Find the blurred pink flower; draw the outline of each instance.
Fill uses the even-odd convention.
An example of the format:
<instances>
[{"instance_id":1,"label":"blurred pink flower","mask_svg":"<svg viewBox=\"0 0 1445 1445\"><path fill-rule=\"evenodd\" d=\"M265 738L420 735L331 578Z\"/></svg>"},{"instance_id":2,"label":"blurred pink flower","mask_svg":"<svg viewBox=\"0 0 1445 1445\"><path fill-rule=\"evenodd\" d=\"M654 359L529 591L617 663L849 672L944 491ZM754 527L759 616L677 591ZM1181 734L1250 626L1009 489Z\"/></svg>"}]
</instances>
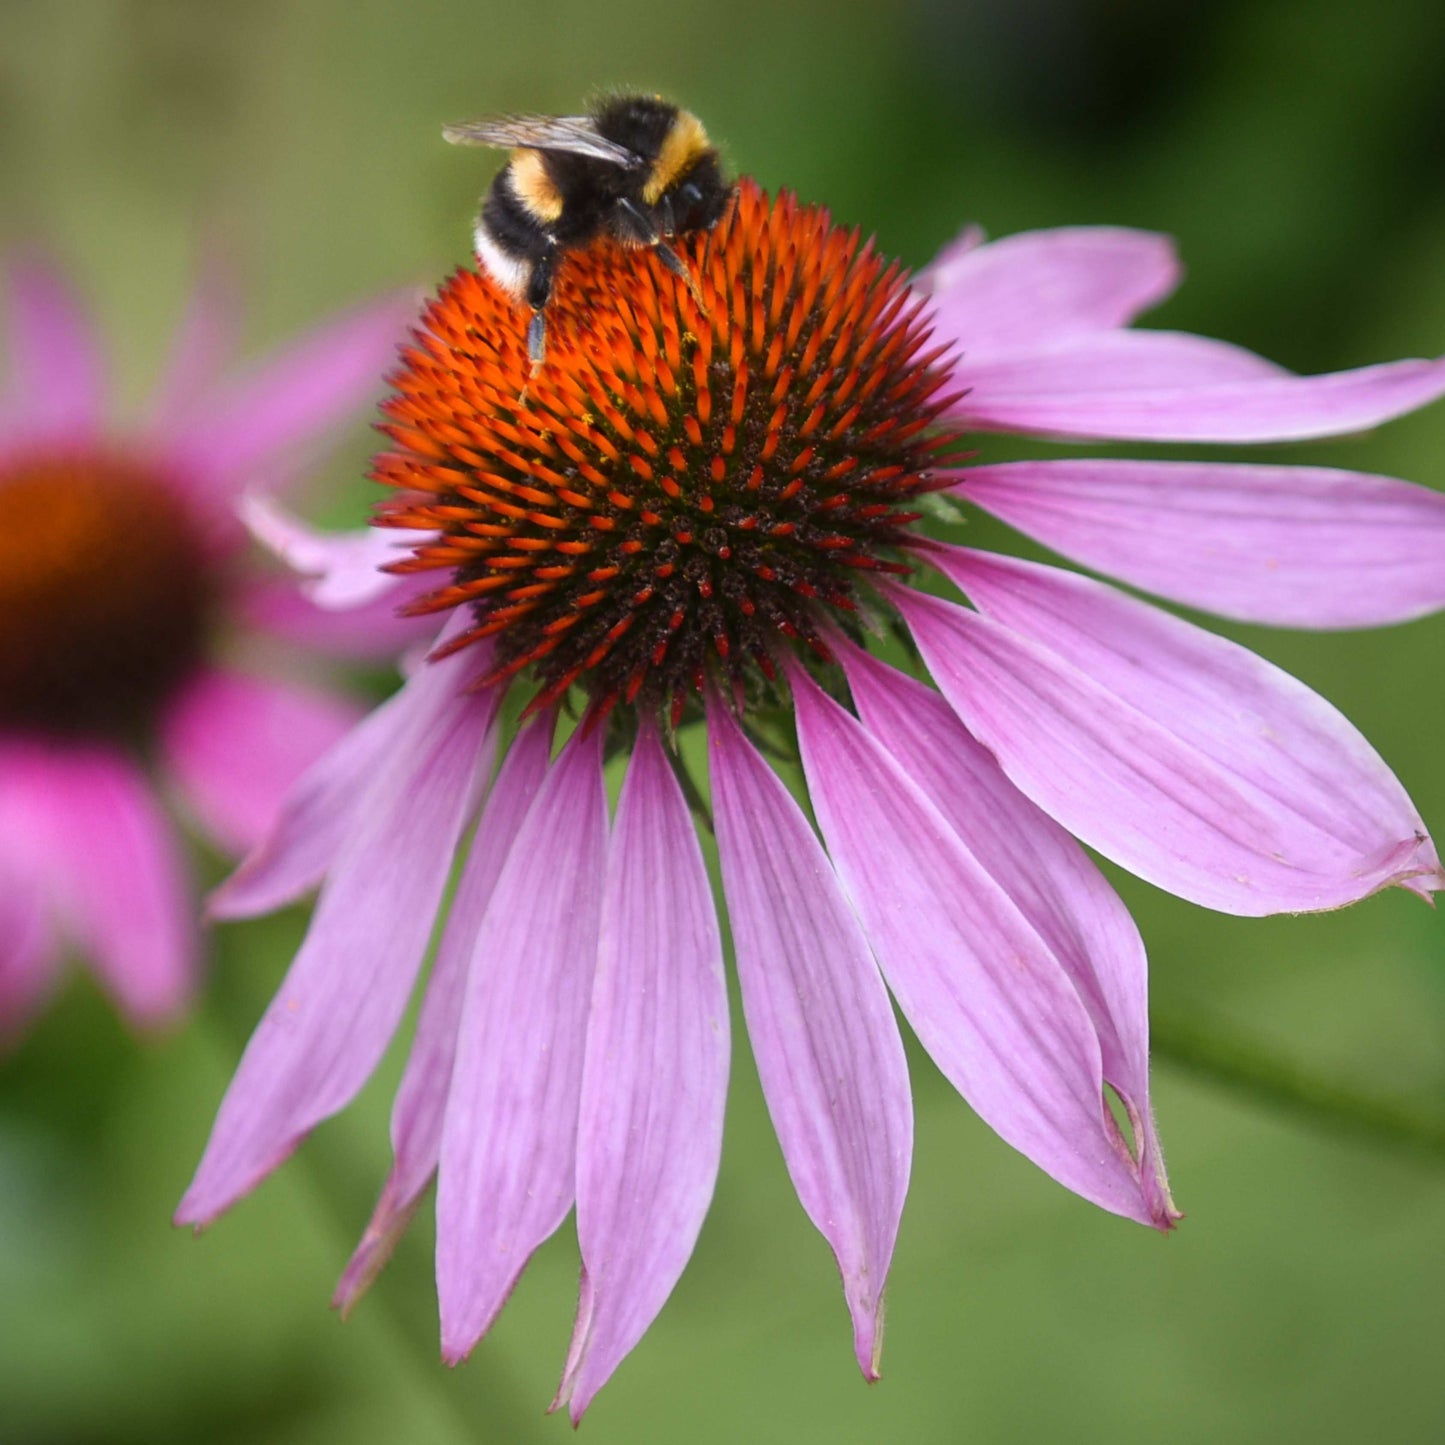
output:
<instances>
[{"instance_id":1,"label":"blurred pink flower","mask_svg":"<svg viewBox=\"0 0 1445 1445\"><path fill-rule=\"evenodd\" d=\"M49 994L67 945L83 954L134 1025L162 1024L185 1006L197 981L196 908L184 855L162 795L174 790L188 815L224 851L243 852L259 840L296 777L353 725L358 711L338 695L266 670L262 635L324 643L348 655L385 653L397 636L379 637L373 620L321 614L294 578L248 566L248 538L235 513L243 489L289 484L312 446L371 400L413 308L391 296L336 319L239 380L218 376L233 326L232 306L213 283L197 290L144 423L120 431L107 420L109 381L92 324L52 271L32 262L12 265L8 279L8 384L0 394L0 1040L16 1037Z\"/></svg>"},{"instance_id":2,"label":"blurred pink flower","mask_svg":"<svg viewBox=\"0 0 1445 1445\"><path fill-rule=\"evenodd\" d=\"M688 254L706 309L646 254L598 247L567 258L550 311L547 364L530 379L522 315L483 273L461 272L442 288L397 373L378 479L397 489L379 520L421 532L405 583L439 581L411 610L452 611L432 660L305 777L273 832L215 898L220 914L262 913L323 884L309 936L243 1057L178 1220L201 1225L249 1191L368 1078L404 1015L462 839L480 815L440 943L392 1119L395 1165L336 1299L356 1300L437 1175L437 1272L444 1358L461 1360L495 1320L533 1251L575 1209L584 1272L575 1333L558 1397L577 1418L659 1311L691 1254L718 1172L730 1039L720 934L689 798L700 796L672 729L706 722L711 810L746 1022L768 1104L800 1201L837 1256L862 1371L876 1373L883 1293L910 1169L912 1102L891 995L940 1069L1000 1136L1086 1200L1161 1230L1175 1222L1149 1104L1145 953L1133 920L1075 838L1182 898L1241 915L1337 907L1395 883L1427 896L1443 884L1438 858L1403 788L1358 732L1321 698L1253 654L1092 578L932 540L915 505L938 490L997 513L1089 566L1231 616L1326 627L1411 617L1445 602L1445 497L1399 481L1309 468L1097 461L961 466L959 436L1003 429L1060 436L1261 441L1360 430L1445 393L1445 362L1408 362L1307 379L1204 337L1124 329L1179 279L1170 243L1135 231L1066 229L950 248L923 279L928 298L825 214L743 184L730 218ZM531 680L533 712L491 773L510 678ZM938 691L868 650L906 625ZM817 831L764 753L787 754L794 730ZM959 587L971 607L910 585L920 564ZM610 825L603 759L631 754ZM554 715L571 698L583 719L553 759ZM1105 1085L1124 1102L1132 1141L1114 1124Z\"/></svg>"}]
</instances>

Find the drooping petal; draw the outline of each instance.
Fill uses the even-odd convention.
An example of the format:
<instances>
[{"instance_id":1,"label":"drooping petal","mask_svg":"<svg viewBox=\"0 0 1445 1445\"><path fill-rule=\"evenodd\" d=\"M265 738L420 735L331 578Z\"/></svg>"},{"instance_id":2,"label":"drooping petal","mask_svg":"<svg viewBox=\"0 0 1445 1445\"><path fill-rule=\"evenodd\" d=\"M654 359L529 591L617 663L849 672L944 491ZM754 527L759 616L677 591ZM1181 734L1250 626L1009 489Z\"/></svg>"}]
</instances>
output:
<instances>
[{"instance_id":1,"label":"drooping petal","mask_svg":"<svg viewBox=\"0 0 1445 1445\"><path fill-rule=\"evenodd\" d=\"M195 406L171 437L176 456L209 476L214 487L239 487L265 467L285 467L272 481L290 481L294 475L296 454L356 414L369 398L377 396L416 308L413 297L394 294L356 309L321 326L240 381L232 383Z\"/></svg>"},{"instance_id":2,"label":"drooping petal","mask_svg":"<svg viewBox=\"0 0 1445 1445\"><path fill-rule=\"evenodd\" d=\"M596 959L607 842L600 727L569 741L539 791L498 879L471 957L452 1082L444 1123L437 1198L437 1278L444 1360L460 1361L489 1329L535 1249L559 1227L573 1203L577 1120L588 1010Z\"/></svg>"},{"instance_id":3,"label":"drooping petal","mask_svg":"<svg viewBox=\"0 0 1445 1445\"><path fill-rule=\"evenodd\" d=\"M1096 439L1216 442L1271 442L1343 435L1367 429L1419 408L1445 394L1445 360L1408 360L1316 376L1294 376L1241 349L1210 339L1174 333L1117 331L1088 336L1050 348L966 357L955 370L954 380L972 389L952 409L955 420L971 428Z\"/></svg>"},{"instance_id":4,"label":"drooping petal","mask_svg":"<svg viewBox=\"0 0 1445 1445\"><path fill-rule=\"evenodd\" d=\"M207 900L207 914L214 919L234 919L261 916L293 902L318 887L340 852L362 798L380 766L406 732L408 717L418 697L404 688L371 713L299 778L264 838Z\"/></svg>"},{"instance_id":5,"label":"drooping petal","mask_svg":"<svg viewBox=\"0 0 1445 1445\"><path fill-rule=\"evenodd\" d=\"M510 747L488 797L457 888L427 986L414 1039L392 1111L390 1129L395 1161L366 1230L336 1289L332 1304L346 1314L385 1264L432 1179L439 1160L445 1105L450 1086L468 969L475 943L499 875L547 770L554 722L549 715L524 729Z\"/></svg>"},{"instance_id":6,"label":"drooping petal","mask_svg":"<svg viewBox=\"0 0 1445 1445\"><path fill-rule=\"evenodd\" d=\"M1058 1181L1096 1204L1142 1223L1155 1222L1124 1144L1106 1105L1099 1038L1076 989L1045 941L920 789L859 722L817 687L799 666L790 669L803 762L815 814L832 859L900 1007L934 1061L987 1124Z\"/></svg>"},{"instance_id":7,"label":"drooping petal","mask_svg":"<svg viewBox=\"0 0 1445 1445\"><path fill-rule=\"evenodd\" d=\"M1354 727L1310 689L1246 650L1083 576L964 549L929 547L928 558L965 590L986 616L898 587L892 592L938 685L969 729L994 755L1015 785L1082 840L1150 882L1205 906L1245 915L1336 908L1397 882L1423 892L1440 886L1439 863L1416 811L1394 776Z\"/></svg>"},{"instance_id":8,"label":"drooping petal","mask_svg":"<svg viewBox=\"0 0 1445 1445\"><path fill-rule=\"evenodd\" d=\"M730 1041L721 944L709 880L688 807L653 727L642 728L623 789L610 845L578 1125L577 1224L583 1266L577 1320L563 1378L552 1409L568 1403L574 1424L658 1314L692 1254L715 1184L721 1153Z\"/></svg>"},{"instance_id":9,"label":"drooping petal","mask_svg":"<svg viewBox=\"0 0 1445 1445\"><path fill-rule=\"evenodd\" d=\"M11 263L6 274L7 347L4 446L55 436L82 442L91 439L103 421L106 404L105 368L96 334L81 304L57 274L40 262Z\"/></svg>"},{"instance_id":10,"label":"drooping petal","mask_svg":"<svg viewBox=\"0 0 1445 1445\"><path fill-rule=\"evenodd\" d=\"M30 839L63 930L70 934L106 988L134 1023L146 1027L167 1022L185 1006L194 988L198 963L190 880L172 825L165 817L146 778L128 758L104 747L37 748L32 758Z\"/></svg>"},{"instance_id":11,"label":"drooping petal","mask_svg":"<svg viewBox=\"0 0 1445 1445\"><path fill-rule=\"evenodd\" d=\"M1368 627L1415 618L1445 606L1445 493L1384 477L1310 466L1092 460L1020 461L963 472L955 492L1067 557L1164 597L1245 621L1311 628Z\"/></svg>"},{"instance_id":12,"label":"drooping petal","mask_svg":"<svg viewBox=\"0 0 1445 1445\"><path fill-rule=\"evenodd\" d=\"M314 1125L346 1105L369 1076L396 1027L422 961L456 848L478 789L489 773L497 690L468 691L475 659L461 656L423 668L399 694L388 750L344 827L306 939L249 1044L224 1099L203 1160L176 1216L178 1223L204 1224L220 1213L285 1159ZM300 785L304 790L331 759L324 759Z\"/></svg>"},{"instance_id":13,"label":"drooping petal","mask_svg":"<svg viewBox=\"0 0 1445 1445\"><path fill-rule=\"evenodd\" d=\"M218 667L200 671L168 708L161 724L161 746L168 765L202 824L221 848L240 854L260 843L280 815L282 805L298 779L360 721L359 710L336 696Z\"/></svg>"},{"instance_id":14,"label":"drooping petal","mask_svg":"<svg viewBox=\"0 0 1445 1445\"><path fill-rule=\"evenodd\" d=\"M353 830L352 823L372 787L389 766L403 765L413 738L426 734L439 707L450 705L451 693L438 691L433 680L448 680L456 692L466 687L467 675L435 674L425 667L407 685L374 710L303 774L283 803L267 835L208 899L207 913L218 920L260 916L294 901L318 886Z\"/></svg>"},{"instance_id":15,"label":"drooping petal","mask_svg":"<svg viewBox=\"0 0 1445 1445\"><path fill-rule=\"evenodd\" d=\"M827 857L793 797L748 741L721 701L713 698L708 707L710 772L720 860L747 1027L768 1107L800 1203L835 1253L853 1326L856 1359L866 1378L876 1378L882 1343L883 1294L908 1181L912 1143L911 1095L901 1041L877 966Z\"/></svg>"},{"instance_id":16,"label":"drooping petal","mask_svg":"<svg viewBox=\"0 0 1445 1445\"><path fill-rule=\"evenodd\" d=\"M1142 940L1129 912L1081 847L1011 784L987 750L974 740L939 694L847 643L838 649L862 723L938 809L960 839L1037 932L1070 979L1098 1035L1104 1078L1118 1092L1129 1112L1137 1144L1141 1188L1151 1221L1165 1226L1178 1216L1170 1198L1149 1100L1148 1061L1147 961Z\"/></svg>"},{"instance_id":17,"label":"drooping petal","mask_svg":"<svg viewBox=\"0 0 1445 1445\"><path fill-rule=\"evenodd\" d=\"M1159 303L1175 290L1183 274L1171 239L1163 235L1112 227L1072 227L1021 233L981 245L972 231L943 251L920 278L920 284L932 293L941 330L956 340L965 357L1000 348L1047 345L1072 336L1126 326L1140 313Z\"/></svg>"}]
</instances>

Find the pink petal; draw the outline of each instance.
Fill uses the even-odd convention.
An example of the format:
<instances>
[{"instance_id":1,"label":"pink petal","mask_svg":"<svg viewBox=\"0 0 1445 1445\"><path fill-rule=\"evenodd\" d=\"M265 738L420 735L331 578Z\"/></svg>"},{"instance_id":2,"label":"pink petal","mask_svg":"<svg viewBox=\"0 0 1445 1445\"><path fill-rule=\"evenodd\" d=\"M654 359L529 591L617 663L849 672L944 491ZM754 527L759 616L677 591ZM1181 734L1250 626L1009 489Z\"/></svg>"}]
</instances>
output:
<instances>
[{"instance_id":1,"label":"pink petal","mask_svg":"<svg viewBox=\"0 0 1445 1445\"><path fill-rule=\"evenodd\" d=\"M399 611L410 601L437 587L434 575L422 574L396 579L399 585L389 593L345 611L320 606L304 593L305 584L285 577L265 577L249 580L235 603L246 628L267 633L297 647L346 660L391 664L410 650L427 644L439 629L436 615L404 617Z\"/></svg>"},{"instance_id":2,"label":"pink petal","mask_svg":"<svg viewBox=\"0 0 1445 1445\"><path fill-rule=\"evenodd\" d=\"M240 513L251 534L304 579L299 582L270 578L251 584L239 603L248 624L302 646L349 658L390 660L428 638L437 630L436 616L406 617L398 614L409 602L436 588L436 578L429 574L397 576L379 569L400 559L434 534L406 529L363 528L341 533L316 530L266 494L250 491L240 501Z\"/></svg>"},{"instance_id":3,"label":"pink petal","mask_svg":"<svg viewBox=\"0 0 1445 1445\"><path fill-rule=\"evenodd\" d=\"M1205 463L1079 460L1018 462L974 469L962 474L957 493L1071 559L1168 598L1245 621L1316 628L1373 626L1417 617L1445 606L1445 494L1388 478L1322 468Z\"/></svg>"},{"instance_id":4,"label":"pink petal","mask_svg":"<svg viewBox=\"0 0 1445 1445\"><path fill-rule=\"evenodd\" d=\"M485 1335L535 1249L560 1226L573 1203L578 1111L589 1000L595 968L607 843L607 810L601 770L601 728L573 736L543 784L502 870L472 953L451 1091L447 1102L437 1200L437 1276L444 1360L455 1364Z\"/></svg>"},{"instance_id":5,"label":"pink petal","mask_svg":"<svg viewBox=\"0 0 1445 1445\"><path fill-rule=\"evenodd\" d=\"M198 963L190 881L174 833L142 772L125 756L99 746L46 747L31 748L22 764L20 748L9 749L7 784L24 798L24 834L32 851L35 874L52 901L61 928L74 939L102 981L134 1024L145 1027L167 1022L187 1005L194 987Z\"/></svg>"},{"instance_id":6,"label":"pink petal","mask_svg":"<svg viewBox=\"0 0 1445 1445\"><path fill-rule=\"evenodd\" d=\"M1204 338L1165 332L1108 332L1039 350L964 357L953 378L972 389L953 409L956 420L971 428L1087 438L1217 442L1268 442L1341 435L1364 430L1421 407L1445 393L1445 361L1409 360L1307 378L1288 374L1243 350Z\"/></svg>"},{"instance_id":7,"label":"pink petal","mask_svg":"<svg viewBox=\"0 0 1445 1445\"><path fill-rule=\"evenodd\" d=\"M151 404L151 433L162 441L173 429L181 425L203 396L215 385L240 335L241 309L237 292L220 266L207 262L190 296L185 311L172 342L169 359Z\"/></svg>"},{"instance_id":8,"label":"pink petal","mask_svg":"<svg viewBox=\"0 0 1445 1445\"><path fill-rule=\"evenodd\" d=\"M709 705L710 768L719 852L747 1027L768 1106L799 1200L836 1255L853 1324L856 1358L866 1378L876 1379L882 1344L883 1294L908 1181L912 1141L911 1097L901 1041L875 960L824 852L792 796L753 748L722 702L713 697Z\"/></svg>"},{"instance_id":9,"label":"pink petal","mask_svg":"<svg viewBox=\"0 0 1445 1445\"><path fill-rule=\"evenodd\" d=\"M1133 1165L1106 1105L1099 1038L1074 986L1048 945L921 791L863 726L795 667L791 671L801 753L815 814L842 884L861 921L899 1006L935 1062L985 1122L1060 1183L1107 1209L1143 1223L1153 1222Z\"/></svg>"},{"instance_id":10,"label":"pink petal","mask_svg":"<svg viewBox=\"0 0 1445 1445\"><path fill-rule=\"evenodd\" d=\"M343 532L329 532L314 528L269 495L253 491L240 498L239 513L253 536L306 580L306 593L319 608L348 611L379 600L392 599L407 587L409 580L380 570L386 565L403 559L420 544L434 540L435 533L422 530L385 528L369 526Z\"/></svg>"},{"instance_id":11,"label":"pink petal","mask_svg":"<svg viewBox=\"0 0 1445 1445\"><path fill-rule=\"evenodd\" d=\"M1244 384L1289 377L1290 373L1253 353L1226 342L1186 333L1140 330L1088 334L1048 346L1029 346L964 355L954 372L955 382L970 388L955 409L989 428L994 410L1044 400L1051 403L1060 396L1102 398L1149 388L1201 389L1228 384Z\"/></svg>"},{"instance_id":12,"label":"pink petal","mask_svg":"<svg viewBox=\"0 0 1445 1445\"><path fill-rule=\"evenodd\" d=\"M7 268L8 369L6 445L57 436L84 443L103 424L106 402L105 366L94 328L77 298L55 272L42 263L30 261Z\"/></svg>"},{"instance_id":13,"label":"pink petal","mask_svg":"<svg viewBox=\"0 0 1445 1445\"><path fill-rule=\"evenodd\" d=\"M297 451L349 420L382 392L384 378L417 308L411 295L392 295L354 310L317 328L292 347L265 362L248 379L233 383L194 408L172 439L179 457L211 477L213 485L237 488L264 467L280 467L286 480L297 472Z\"/></svg>"},{"instance_id":14,"label":"pink petal","mask_svg":"<svg viewBox=\"0 0 1445 1445\"><path fill-rule=\"evenodd\" d=\"M314 1125L346 1105L369 1076L397 1026L426 949L456 847L490 763L489 741L497 705L496 689L467 691L474 660L462 654L422 669L403 691L389 753L350 813L306 939L248 1046L220 1109L204 1158L176 1216L178 1223L206 1224L282 1162Z\"/></svg>"},{"instance_id":15,"label":"pink petal","mask_svg":"<svg viewBox=\"0 0 1445 1445\"><path fill-rule=\"evenodd\" d=\"M1010 783L989 753L967 733L939 694L849 644L839 648L853 698L865 726L938 809L968 851L981 864L1043 940L1074 986L1098 1036L1104 1076L1127 1105L1139 1146L1140 1181L1150 1222L1167 1225L1178 1217L1170 1199L1149 1101L1148 1062L1147 962L1142 940L1125 906L1078 844Z\"/></svg>"},{"instance_id":16,"label":"pink petal","mask_svg":"<svg viewBox=\"0 0 1445 1445\"><path fill-rule=\"evenodd\" d=\"M455 665L427 664L398 692L374 710L302 775L283 803L267 835L208 900L208 915L221 920L263 915L296 900L318 886L345 843L371 786L387 787L379 780L397 766L404 766L409 751L431 726L439 708L451 707L455 694L465 689L472 675L465 652ZM472 668L485 670L486 660L470 648Z\"/></svg>"},{"instance_id":17,"label":"pink petal","mask_svg":"<svg viewBox=\"0 0 1445 1445\"><path fill-rule=\"evenodd\" d=\"M955 338L966 356L1000 348L1050 344L1071 336L1126 326L1141 312L1159 303L1176 289L1183 274L1170 237L1121 228L1075 227L1022 233L980 246L976 232L966 233L961 242L945 249L919 280L933 294L940 330Z\"/></svg>"},{"instance_id":18,"label":"pink petal","mask_svg":"<svg viewBox=\"0 0 1445 1445\"><path fill-rule=\"evenodd\" d=\"M451 1082L458 1027L472 951L498 878L548 768L554 720L549 716L523 729L511 746L488 796L449 914L426 990L415 1035L390 1120L394 1162L371 1220L336 1289L332 1304L346 1314L385 1264L435 1174L439 1159L445 1106Z\"/></svg>"},{"instance_id":19,"label":"pink petal","mask_svg":"<svg viewBox=\"0 0 1445 1445\"><path fill-rule=\"evenodd\" d=\"M1089 579L990 554L931 546L928 559L967 591L986 617L899 587L892 591L939 686L974 736L992 751L1014 784L1079 838L1149 881L1207 907L1247 915L1336 908L1391 884L1417 879L1416 892L1440 885L1439 865L1421 822L1398 782L1360 734L1323 698L1248 651Z\"/></svg>"},{"instance_id":20,"label":"pink petal","mask_svg":"<svg viewBox=\"0 0 1445 1445\"><path fill-rule=\"evenodd\" d=\"M260 916L291 903L318 887L340 852L365 793L389 755L398 749L420 696L404 688L371 713L303 774L282 804L269 831L232 874L210 895L206 911L212 919L233 919Z\"/></svg>"},{"instance_id":21,"label":"pink petal","mask_svg":"<svg viewBox=\"0 0 1445 1445\"><path fill-rule=\"evenodd\" d=\"M280 815L282 805L299 778L359 722L359 709L329 694L214 667L200 672L168 709L162 725L162 748L169 766L203 825L221 848L240 854L260 843Z\"/></svg>"},{"instance_id":22,"label":"pink petal","mask_svg":"<svg viewBox=\"0 0 1445 1445\"><path fill-rule=\"evenodd\" d=\"M43 891L28 869L0 857L0 1051L15 1043L51 993L55 981L58 949L54 933L47 916ZM26 846L29 840L15 837L7 822L0 822L6 841Z\"/></svg>"},{"instance_id":23,"label":"pink petal","mask_svg":"<svg viewBox=\"0 0 1445 1445\"><path fill-rule=\"evenodd\" d=\"M621 795L609 853L578 1122L577 1223L583 1266L578 1315L564 1376L552 1409L568 1402L574 1424L659 1312L688 1262L712 1196L720 1161L730 1042L721 943L709 880L689 809L653 727L642 727Z\"/></svg>"}]
</instances>

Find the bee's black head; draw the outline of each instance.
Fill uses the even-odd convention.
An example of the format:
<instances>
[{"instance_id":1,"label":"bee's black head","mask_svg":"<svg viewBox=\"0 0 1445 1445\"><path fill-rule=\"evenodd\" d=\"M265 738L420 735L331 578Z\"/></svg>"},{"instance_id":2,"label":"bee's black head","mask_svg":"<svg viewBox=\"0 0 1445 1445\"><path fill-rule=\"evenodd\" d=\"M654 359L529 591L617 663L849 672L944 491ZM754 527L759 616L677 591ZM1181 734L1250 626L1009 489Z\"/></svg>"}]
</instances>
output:
<instances>
[{"instance_id":1,"label":"bee's black head","mask_svg":"<svg viewBox=\"0 0 1445 1445\"><path fill-rule=\"evenodd\" d=\"M733 187L724 179L716 152L709 150L701 156L693 167L676 184L669 194L677 234L711 230L726 213Z\"/></svg>"}]
</instances>

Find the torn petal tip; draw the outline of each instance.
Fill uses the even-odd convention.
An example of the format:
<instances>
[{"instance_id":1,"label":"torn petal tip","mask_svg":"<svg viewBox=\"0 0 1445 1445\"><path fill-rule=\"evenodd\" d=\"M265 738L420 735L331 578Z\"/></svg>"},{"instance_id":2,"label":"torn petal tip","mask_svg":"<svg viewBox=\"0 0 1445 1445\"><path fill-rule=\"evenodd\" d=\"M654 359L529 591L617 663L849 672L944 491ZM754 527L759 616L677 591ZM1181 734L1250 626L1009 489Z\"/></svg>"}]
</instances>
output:
<instances>
[{"instance_id":1,"label":"torn petal tip","mask_svg":"<svg viewBox=\"0 0 1445 1445\"><path fill-rule=\"evenodd\" d=\"M192 1205L189 1194L180 1203L172 1217L173 1226L179 1228L190 1228L194 1236L198 1237L214 1222L217 1212L204 1213Z\"/></svg>"},{"instance_id":2,"label":"torn petal tip","mask_svg":"<svg viewBox=\"0 0 1445 1445\"><path fill-rule=\"evenodd\" d=\"M572 1380L565 1378L552 1402L547 1407L546 1412L549 1416L565 1408L572 1427L575 1431L579 1427L591 1398L580 1401L574 1398L572 1391Z\"/></svg>"},{"instance_id":3,"label":"torn petal tip","mask_svg":"<svg viewBox=\"0 0 1445 1445\"><path fill-rule=\"evenodd\" d=\"M884 1305L881 1298L876 1307L872 1309L860 1302L855 1311L855 1357L865 1381L870 1385L878 1383L881 1378L881 1357L884 1339Z\"/></svg>"},{"instance_id":4,"label":"torn petal tip","mask_svg":"<svg viewBox=\"0 0 1445 1445\"><path fill-rule=\"evenodd\" d=\"M1177 1208L1168 1190L1164 1188L1159 1198L1154 1201L1151 1223L1160 1232L1166 1234L1172 1233L1186 1216Z\"/></svg>"}]
</instances>

